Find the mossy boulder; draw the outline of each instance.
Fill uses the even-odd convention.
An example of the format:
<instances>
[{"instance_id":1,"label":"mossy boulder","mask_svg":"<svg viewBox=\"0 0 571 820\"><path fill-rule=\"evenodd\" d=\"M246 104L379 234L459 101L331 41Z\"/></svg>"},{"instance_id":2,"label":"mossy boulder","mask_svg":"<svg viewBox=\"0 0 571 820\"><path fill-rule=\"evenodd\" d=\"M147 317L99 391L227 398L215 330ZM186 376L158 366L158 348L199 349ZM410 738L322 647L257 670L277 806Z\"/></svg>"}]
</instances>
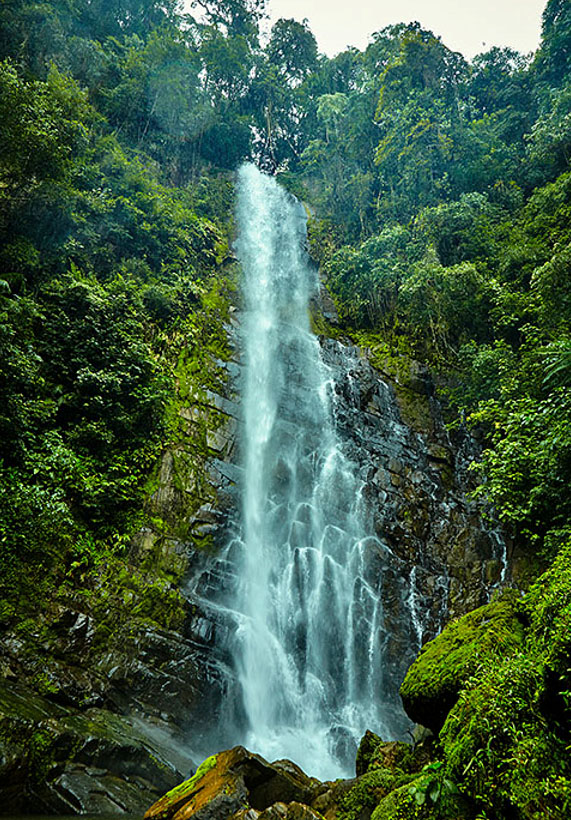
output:
<instances>
[{"instance_id":1,"label":"mossy boulder","mask_svg":"<svg viewBox=\"0 0 571 820\"><path fill-rule=\"evenodd\" d=\"M420 742L416 742L414 747L407 743L395 741L384 742L380 737L372 732L367 731L361 740L357 754L356 765L357 778L377 769L385 769L397 774L418 772L431 758L432 746L431 733L425 732L428 737Z\"/></svg>"},{"instance_id":2,"label":"mossy boulder","mask_svg":"<svg viewBox=\"0 0 571 820\"><path fill-rule=\"evenodd\" d=\"M469 677L491 662L510 655L522 646L524 639L524 626L518 594L512 590L507 590L499 599L472 612L447 625L439 636L425 645L420 654L408 671L400 691L405 710L412 720L438 733Z\"/></svg>"},{"instance_id":3,"label":"mossy boulder","mask_svg":"<svg viewBox=\"0 0 571 820\"><path fill-rule=\"evenodd\" d=\"M571 687L571 665L569 661L571 654L571 538L569 538L559 553L550 569L541 576L530 589L523 602L524 610L529 621L530 643L528 649L541 658L542 682L539 704L544 716L564 726L569 726L571 719L571 701L569 694Z\"/></svg>"},{"instance_id":4,"label":"mossy boulder","mask_svg":"<svg viewBox=\"0 0 571 820\"><path fill-rule=\"evenodd\" d=\"M369 820L379 802L395 789L411 781L414 775L379 767L370 771L358 778L347 788L338 796L336 820Z\"/></svg>"},{"instance_id":5,"label":"mossy boulder","mask_svg":"<svg viewBox=\"0 0 571 820\"><path fill-rule=\"evenodd\" d=\"M525 645L508 657L492 659L471 678L448 716L440 735L448 777L461 785L466 794L480 795L481 805L492 811L494 817L563 819L571 816L571 762L569 752L571 716L571 676L569 658L571 654L571 538L564 546L551 567L532 587L521 603L528 620Z\"/></svg>"},{"instance_id":6,"label":"mossy boulder","mask_svg":"<svg viewBox=\"0 0 571 820\"><path fill-rule=\"evenodd\" d=\"M382 742L381 738L371 731L367 730L361 741L357 752L356 761L356 775L359 776L365 774L369 767L371 761L376 749Z\"/></svg>"},{"instance_id":7,"label":"mossy boulder","mask_svg":"<svg viewBox=\"0 0 571 820\"><path fill-rule=\"evenodd\" d=\"M411 792L412 788L410 782L394 789L381 799L372 814L371 820L418 820L427 818L426 809L417 805Z\"/></svg>"},{"instance_id":8,"label":"mossy boulder","mask_svg":"<svg viewBox=\"0 0 571 820\"><path fill-rule=\"evenodd\" d=\"M335 820L369 820L373 814L383 820L386 814L379 815L376 806L381 805L393 812L394 817L413 818L426 816L418 813L418 805L408 789L416 783L424 783L428 777L423 772L434 766L434 747L431 735L413 746L405 743L395 741L385 742L378 736L368 730L361 740L357 757L357 765L358 777L353 781L341 781L337 783L335 798L336 807Z\"/></svg>"},{"instance_id":9,"label":"mossy boulder","mask_svg":"<svg viewBox=\"0 0 571 820\"><path fill-rule=\"evenodd\" d=\"M321 785L317 780L308 777L299 767L288 761L280 761L270 764L260 756L249 752L243 747L239 746L207 759L198 769L195 775L167 793L145 813L146 820L186 820L192 816L196 820L224 820L235 815L253 820L261 813L278 803L286 805L286 816L291 820L316 820L307 817L308 813L301 810L300 805L305 808L314 798ZM279 807L273 813L279 813Z\"/></svg>"},{"instance_id":10,"label":"mossy boulder","mask_svg":"<svg viewBox=\"0 0 571 820\"><path fill-rule=\"evenodd\" d=\"M194 776L180 784L168 792L147 811L145 817L151 817L160 820L177 816L184 808L195 807L197 811L201 808L202 804L211 798L212 793L225 792L230 783L230 777L207 777L208 773L217 767L217 755L213 755L205 760L198 768ZM237 789L227 789L234 793ZM230 753L222 753L221 757Z\"/></svg>"},{"instance_id":11,"label":"mossy boulder","mask_svg":"<svg viewBox=\"0 0 571 820\"><path fill-rule=\"evenodd\" d=\"M435 798L433 801L427 794L428 777L422 774L390 791L387 795L380 800L372 815L371 820L473 820L474 815L468 806L464 804L461 798L440 796L436 797L436 792L432 792Z\"/></svg>"}]
</instances>

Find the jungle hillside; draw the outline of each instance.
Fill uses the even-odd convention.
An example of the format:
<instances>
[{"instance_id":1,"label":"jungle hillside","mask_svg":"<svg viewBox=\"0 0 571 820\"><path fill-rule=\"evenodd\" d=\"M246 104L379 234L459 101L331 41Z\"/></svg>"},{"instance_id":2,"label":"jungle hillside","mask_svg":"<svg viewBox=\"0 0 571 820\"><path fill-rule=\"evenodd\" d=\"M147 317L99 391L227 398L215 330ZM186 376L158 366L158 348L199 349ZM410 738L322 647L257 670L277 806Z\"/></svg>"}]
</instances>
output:
<instances>
[{"instance_id":1,"label":"jungle hillside","mask_svg":"<svg viewBox=\"0 0 571 820\"><path fill-rule=\"evenodd\" d=\"M366 784L340 808L339 820L358 820L364 805L374 820L465 818L484 820L563 820L571 815L571 12L569 0L547 0L540 47L534 55L496 47L468 61L418 24L396 25L373 33L368 48L325 57L306 23L281 18L263 38L264 0L198 0L191 11L171 0L6 0L0 6L0 627L11 639L0 651L0 673L4 682L26 679L40 697L61 705L79 704L58 679L56 614L67 608L96 615L95 646L104 647L130 618L168 630L180 627L186 616L179 588L185 565L179 559L136 551L145 527L169 533L181 524L160 516L148 501L158 487L160 454L179 445L188 433L180 402L203 406L207 392L223 378L218 363L229 358L225 328L237 299L233 175L242 162L252 161L308 206L308 249L335 304L337 320L315 317L317 333L351 340L380 360L415 359L430 370L451 431L469 430L481 447L472 467L475 499L485 503L525 565L512 594L491 603L487 614L454 622L424 650L404 683L403 698L413 719L427 724L442 696L438 680L452 688L449 709L435 722L431 757L416 779L386 781L383 755L360 761ZM19 736L33 793L59 752L45 726ZM208 426L201 415L187 462L193 472L193 508L209 500L202 476L209 451ZM0 775L9 783L12 748L19 731L0 695ZM189 536L197 550L211 550L207 529ZM85 691L85 709L97 702ZM28 813L33 802L13 804Z\"/></svg>"}]
</instances>

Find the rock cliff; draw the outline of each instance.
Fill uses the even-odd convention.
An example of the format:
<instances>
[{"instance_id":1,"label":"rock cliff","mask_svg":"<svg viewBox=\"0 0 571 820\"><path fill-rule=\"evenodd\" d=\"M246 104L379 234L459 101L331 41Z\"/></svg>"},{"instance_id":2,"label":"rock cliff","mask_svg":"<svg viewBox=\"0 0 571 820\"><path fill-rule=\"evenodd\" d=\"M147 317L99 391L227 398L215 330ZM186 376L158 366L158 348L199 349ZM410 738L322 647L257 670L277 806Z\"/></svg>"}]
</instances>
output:
<instances>
[{"instance_id":1,"label":"rock cliff","mask_svg":"<svg viewBox=\"0 0 571 820\"><path fill-rule=\"evenodd\" d=\"M433 383L426 369L412 359L384 359L349 342L321 336L322 354L334 381L334 410L336 423L346 451L359 475L371 544L368 548L368 583L382 597L384 622L380 639L385 657L385 678L378 690L396 714L402 710L398 689L407 670L424 642L438 633L446 621L486 603L492 591L501 586L507 575L505 545L499 533L484 523L481 509L467 497L472 483L468 467L477 446L464 430L451 437L445 426ZM233 745L241 736L240 692L232 670L229 646L236 623L218 604L233 581L234 566L227 551L196 554L192 560L186 590L195 607L189 630L211 664L216 699L208 696L206 708L199 711L210 716L210 725L195 726L197 747L203 756L213 749ZM209 475L230 502L226 523L210 524L212 534L219 543L229 536L223 528L232 522L231 504L240 469L234 460L239 451L240 407L224 395L212 396L214 406L226 416L222 450L212 462ZM229 389L239 376L239 362L235 361L229 374ZM406 736L406 720L401 720L402 736Z\"/></svg>"}]
</instances>

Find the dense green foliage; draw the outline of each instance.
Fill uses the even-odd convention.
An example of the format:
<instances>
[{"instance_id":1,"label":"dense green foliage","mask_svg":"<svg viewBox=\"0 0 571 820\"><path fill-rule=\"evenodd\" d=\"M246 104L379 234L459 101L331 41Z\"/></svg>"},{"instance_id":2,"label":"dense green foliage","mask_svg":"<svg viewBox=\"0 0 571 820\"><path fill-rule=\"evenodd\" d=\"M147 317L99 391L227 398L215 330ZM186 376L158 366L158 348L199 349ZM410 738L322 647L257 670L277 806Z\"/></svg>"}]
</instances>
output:
<instances>
[{"instance_id":1,"label":"dense green foliage","mask_svg":"<svg viewBox=\"0 0 571 820\"><path fill-rule=\"evenodd\" d=\"M477 425L486 445L478 471L479 489L520 544L552 556L570 519L571 414L569 406L571 325L570 298L571 196L569 164L570 75L567 69L571 13L567 5L549 1L544 14L544 41L533 59L497 47L468 63L417 24L380 31L364 54L350 52L331 61L351 60L351 78L316 103L317 126L295 173L318 208L310 227L311 250L325 271L345 326L378 334L379 342L398 350L404 337L439 376L448 396L451 422Z\"/></svg>"},{"instance_id":2,"label":"dense green foliage","mask_svg":"<svg viewBox=\"0 0 571 820\"><path fill-rule=\"evenodd\" d=\"M134 122L141 115L135 80L146 94L151 70L145 61L172 61L177 53L188 62L192 52L178 41L177 28L164 18L164 5L148 10L161 19L149 22L143 5L133 4L140 21L120 4L108 19L91 5L11 3L0 10L0 159L0 313L0 380L2 395L0 414L0 583L3 594L16 599L27 577L39 582L50 570L62 578L77 561L90 563L104 556L121 555L142 520L143 500L160 451L177 435L172 410L179 344L202 345L196 326L210 321L204 300L228 255L229 181L203 170L194 185L174 186L171 179L184 163L165 136L142 149L140 129L152 133L151 124ZM125 12L130 22L117 28L117 14Z\"/></svg>"},{"instance_id":3,"label":"dense green foliage","mask_svg":"<svg viewBox=\"0 0 571 820\"><path fill-rule=\"evenodd\" d=\"M557 563L526 597L528 625L524 647L454 680L455 705L442 732L442 757L413 789L395 779L383 800L383 817L430 816L429 801L454 782L492 818L564 817L569 809L569 773L564 765L569 687L566 639L571 481L571 9L566 0L546 2L541 48L531 57L495 47L469 63L418 24L392 26L374 34L367 49L324 58L306 23L280 19L263 46L258 33L264 7L259 0L198 0L193 14L184 13L174 0L9 0L0 6L0 583L4 614L26 607L26 596L87 584L85 570L95 566L108 587L136 590L142 614L169 626L182 616L165 577L143 594L144 580L125 568L127 546L141 525L160 450L184 438L177 403L219 379L212 362L225 348L221 326L227 305L220 282L231 259L231 171L250 157L311 204L310 249L328 279L345 332L394 354L404 349L430 364L446 397L451 423L474 425L484 444L475 491L490 502L521 550ZM389 786L379 773L371 775L371 788L343 806L347 817L379 800ZM193 446L206 453L206 430L200 429Z\"/></svg>"},{"instance_id":4,"label":"dense green foliage","mask_svg":"<svg viewBox=\"0 0 571 820\"><path fill-rule=\"evenodd\" d=\"M490 651L475 644L466 647L465 652L471 663L471 674L463 679L458 700L449 713L440 735L442 766L446 776L479 810L478 817L565 818L571 807L571 782L568 762L570 690L569 650L571 607L571 545L568 541L547 573L536 582L525 597L518 602L519 617L524 626L524 640L517 645L498 642L494 649L495 659ZM438 680L431 674L430 665L433 655L443 655L460 630L470 627L469 621L475 613L471 613L445 629L441 635L428 645L408 673L418 678L424 675L431 679L431 687L438 687ZM496 602L481 609L494 619Z\"/></svg>"},{"instance_id":5,"label":"dense green foliage","mask_svg":"<svg viewBox=\"0 0 571 820\"><path fill-rule=\"evenodd\" d=\"M544 14L544 41L532 61L510 50L493 49L469 63L417 24L378 31L364 53L351 49L330 60L320 56L308 25L280 19L263 49L259 40L260 7L239 1L201 4L197 18L181 14L175 4L141 3L33 3L22 0L4 5L0 13L1 200L4 408L0 424L10 451L2 453L10 495L33 515L47 486L40 474L52 471L54 489L42 529L68 532L71 517L106 532L128 528L125 515L140 483L126 465L140 465L141 476L152 461L153 440L158 445L168 385L152 345L196 300L200 284L228 254L221 228L228 220L228 200L215 180L220 171L252 156L312 202L311 249L327 275L347 326L378 330L389 343L404 335L446 378L452 407L480 424L490 443L483 456L481 489L516 535L539 547L569 521L569 365L571 200L568 49L569 9L550 0ZM46 458L59 463L35 469Z\"/></svg>"}]
</instances>

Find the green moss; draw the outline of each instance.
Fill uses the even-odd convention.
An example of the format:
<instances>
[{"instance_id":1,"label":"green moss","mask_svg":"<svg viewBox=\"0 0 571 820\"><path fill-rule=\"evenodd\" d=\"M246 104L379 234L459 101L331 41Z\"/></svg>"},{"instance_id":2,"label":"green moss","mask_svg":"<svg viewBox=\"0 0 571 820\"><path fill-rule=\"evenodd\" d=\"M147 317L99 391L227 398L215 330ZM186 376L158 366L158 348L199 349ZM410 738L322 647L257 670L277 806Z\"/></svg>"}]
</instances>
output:
<instances>
[{"instance_id":1,"label":"green moss","mask_svg":"<svg viewBox=\"0 0 571 820\"><path fill-rule=\"evenodd\" d=\"M463 790L468 794L486 796L503 817L508 814L513 803L512 784L514 768L528 767L531 761L530 756L522 757L521 740L531 727L535 744L542 732L533 716L534 695L539 681L535 665L521 652L497 665L493 665L484 673L473 679L461 694L458 702L447 718L441 736L449 776L461 782ZM526 714L533 723L527 728L521 722ZM526 798L529 807L532 801Z\"/></svg>"},{"instance_id":2,"label":"green moss","mask_svg":"<svg viewBox=\"0 0 571 820\"><path fill-rule=\"evenodd\" d=\"M16 609L14 605L10 602L5 600L0 600L0 626L6 626L10 624L14 617L16 613Z\"/></svg>"},{"instance_id":3,"label":"green moss","mask_svg":"<svg viewBox=\"0 0 571 820\"><path fill-rule=\"evenodd\" d=\"M371 757L369 765L369 770L385 767L396 773L403 773L410 774L418 771L426 760L427 752L419 747L415 749L407 743L393 742L379 744Z\"/></svg>"},{"instance_id":4,"label":"green moss","mask_svg":"<svg viewBox=\"0 0 571 820\"><path fill-rule=\"evenodd\" d=\"M394 789L411 780L413 776L401 773L396 773L386 768L379 768L368 772L357 779L354 786L340 797L337 820L362 820L371 814L379 801Z\"/></svg>"},{"instance_id":5,"label":"green moss","mask_svg":"<svg viewBox=\"0 0 571 820\"><path fill-rule=\"evenodd\" d=\"M40 724L51 719L64 717L69 711L26 689L10 685L0 679L0 717L5 716L14 721Z\"/></svg>"},{"instance_id":6,"label":"green moss","mask_svg":"<svg viewBox=\"0 0 571 820\"><path fill-rule=\"evenodd\" d=\"M519 610L517 593L509 590L499 599L474 611L447 625L441 635L427 644L409 670L401 688L401 695L405 708L411 719L438 733L467 679L479 669L516 651L521 647L524 637L524 628Z\"/></svg>"},{"instance_id":7,"label":"green moss","mask_svg":"<svg viewBox=\"0 0 571 820\"><path fill-rule=\"evenodd\" d=\"M563 688L571 689L571 672L569 661L571 654L571 535L558 555L550 569L542 575L530 589L524 600L524 605L536 647L541 651L546 668L561 677Z\"/></svg>"},{"instance_id":8,"label":"green moss","mask_svg":"<svg viewBox=\"0 0 571 820\"><path fill-rule=\"evenodd\" d=\"M133 616L145 617L164 628L175 629L182 626L186 612L185 599L180 591L172 588L170 583L163 581L158 581L141 588L138 601L131 609Z\"/></svg>"},{"instance_id":9,"label":"green moss","mask_svg":"<svg viewBox=\"0 0 571 820\"><path fill-rule=\"evenodd\" d=\"M58 687L50 677L44 672L38 672L32 679L32 684L38 693L45 695L54 694L59 691Z\"/></svg>"},{"instance_id":10,"label":"green moss","mask_svg":"<svg viewBox=\"0 0 571 820\"><path fill-rule=\"evenodd\" d=\"M33 782L41 783L55 763L54 746L54 739L51 733L47 730L43 729L39 729L32 734L28 741L27 748L28 778Z\"/></svg>"},{"instance_id":11,"label":"green moss","mask_svg":"<svg viewBox=\"0 0 571 820\"><path fill-rule=\"evenodd\" d=\"M208 772L216 766L217 760L217 755L212 755L202 762L194 775L165 794L161 799L161 814L155 816L166 816L171 810L173 805L186 799L193 791L198 781L202 779Z\"/></svg>"},{"instance_id":12,"label":"green moss","mask_svg":"<svg viewBox=\"0 0 571 820\"><path fill-rule=\"evenodd\" d=\"M382 741L380 737L371 731L367 731L361 740L357 753L356 762L356 772L358 776L366 773L372 760L376 749Z\"/></svg>"},{"instance_id":13,"label":"green moss","mask_svg":"<svg viewBox=\"0 0 571 820\"><path fill-rule=\"evenodd\" d=\"M331 324L316 307L312 307L310 314L310 326L311 330L315 335L324 336L328 338L339 339L346 337L346 333L340 328Z\"/></svg>"},{"instance_id":14,"label":"green moss","mask_svg":"<svg viewBox=\"0 0 571 820\"><path fill-rule=\"evenodd\" d=\"M379 802L372 814L371 820L428 820L427 808L418 806L410 792L411 786L405 784L393 790Z\"/></svg>"},{"instance_id":15,"label":"green moss","mask_svg":"<svg viewBox=\"0 0 571 820\"><path fill-rule=\"evenodd\" d=\"M358 345L368 350L371 364L392 384L403 421L415 431L423 433L431 432L435 428L429 394L425 381L419 378L419 366L414 357L410 341L406 336L392 335L390 343L383 334L361 331L351 334Z\"/></svg>"},{"instance_id":16,"label":"green moss","mask_svg":"<svg viewBox=\"0 0 571 820\"><path fill-rule=\"evenodd\" d=\"M431 774L423 773L413 780L396 788L388 793L379 803L373 812L371 820L472 820L474 814L469 806L462 798L443 789L441 784L435 789L436 783Z\"/></svg>"},{"instance_id":17,"label":"green moss","mask_svg":"<svg viewBox=\"0 0 571 820\"><path fill-rule=\"evenodd\" d=\"M229 360L232 352L228 342L227 324L230 316L230 296L234 285L227 278L214 283L209 291L202 294L200 310L190 315L169 342L175 379L176 389L166 413L169 438L162 464L158 466L153 481L149 486L160 500L150 504L150 519L160 518L158 535L192 543L195 548L203 550L213 548L212 536L193 530L190 525L193 516L202 505L216 502L216 493L208 478L207 462L217 453L212 439L229 418L215 406L212 395L225 395L227 391L228 372L222 364ZM164 476L165 457L171 459L168 477Z\"/></svg>"},{"instance_id":18,"label":"green moss","mask_svg":"<svg viewBox=\"0 0 571 820\"><path fill-rule=\"evenodd\" d=\"M571 815L571 766L569 758L569 740L571 675L569 661L571 650L571 540L561 551L552 568L537 581L523 600L522 610L527 617L526 642L508 657L491 657L465 685L440 734L448 775L459 783L467 795L479 795L482 807L491 808L494 817L563 820Z\"/></svg>"}]
</instances>

